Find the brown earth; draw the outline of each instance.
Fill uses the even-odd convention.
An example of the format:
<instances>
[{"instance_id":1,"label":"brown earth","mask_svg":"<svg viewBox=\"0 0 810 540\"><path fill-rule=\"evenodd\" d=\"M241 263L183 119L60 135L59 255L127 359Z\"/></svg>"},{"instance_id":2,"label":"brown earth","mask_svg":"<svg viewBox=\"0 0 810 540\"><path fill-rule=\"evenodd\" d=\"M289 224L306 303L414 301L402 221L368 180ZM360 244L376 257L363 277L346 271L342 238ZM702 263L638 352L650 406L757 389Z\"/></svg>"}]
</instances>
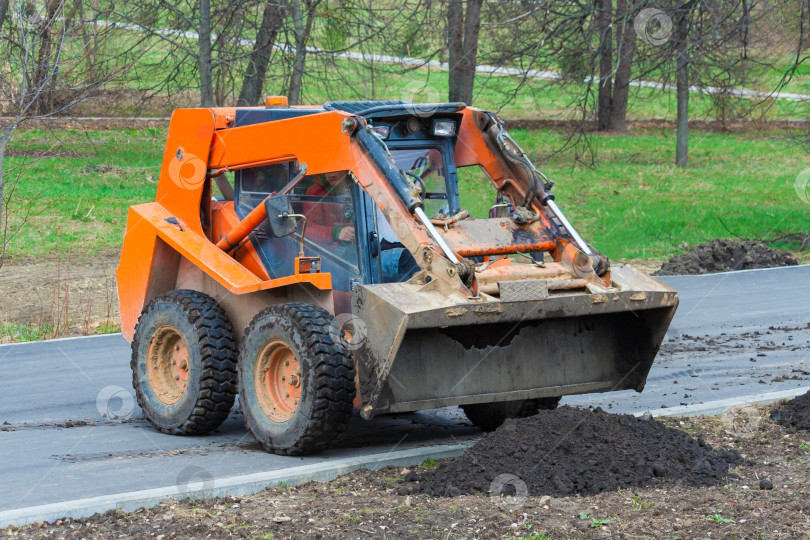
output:
<instances>
[{"instance_id":1,"label":"brown earth","mask_svg":"<svg viewBox=\"0 0 810 540\"><path fill-rule=\"evenodd\" d=\"M653 486L671 479L692 486L722 485L727 480L729 468L741 462L741 456L735 451L718 450L680 430L669 428L651 417L639 418L624 414L609 414L600 409L591 410L565 406L555 410L543 410L533 417L508 421L492 433L488 433L460 458L444 463L435 470L422 475L412 474L413 485L402 487L401 493L421 492L443 496L497 491L510 495L522 492L534 495L564 496L573 494L588 495L632 487Z\"/></svg>"},{"instance_id":2,"label":"brown earth","mask_svg":"<svg viewBox=\"0 0 810 540\"><path fill-rule=\"evenodd\" d=\"M791 433L768 417L770 407L748 408L718 417L676 418L661 420L668 428L677 428L715 448L739 451L744 460L722 486L690 487L667 478L652 486L617 489L590 496L534 496L520 497L481 493L451 497L431 497L425 494L397 495L407 475L436 467L430 460L414 470L390 468L374 472L360 471L326 483L313 483L298 487L276 487L248 497L229 497L199 501L168 501L155 508L129 513L114 511L88 518L0 530L0 537L29 538L215 538L435 538L445 539L468 538L674 538L678 539L735 538L797 539L810 537L810 497L806 495L810 473L810 436L807 432ZM578 462L582 457L572 453L567 459Z\"/></svg>"},{"instance_id":3,"label":"brown earth","mask_svg":"<svg viewBox=\"0 0 810 540\"><path fill-rule=\"evenodd\" d=\"M36 258L28 257L7 260L0 270L0 323L29 324L52 327L56 335L74 335L92 333L100 326L109 327L118 325L118 300L114 274L118 263L119 254L115 252L103 252L93 256ZM0 336L0 340L9 341L9 336Z\"/></svg>"},{"instance_id":4,"label":"brown earth","mask_svg":"<svg viewBox=\"0 0 810 540\"><path fill-rule=\"evenodd\" d=\"M760 242L752 240L739 241L726 239L716 239L696 246L692 246L689 250L666 261L654 275L678 275L701 274L738 270L788 266L799 264L796 258L790 253L773 249Z\"/></svg>"},{"instance_id":5,"label":"brown earth","mask_svg":"<svg viewBox=\"0 0 810 540\"><path fill-rule=\"evenodd\" d=\"M771 417L780 424L790 429L810 431L810 391L808 393L793 399L773 411Z\"/></svg>"}]
</instances>

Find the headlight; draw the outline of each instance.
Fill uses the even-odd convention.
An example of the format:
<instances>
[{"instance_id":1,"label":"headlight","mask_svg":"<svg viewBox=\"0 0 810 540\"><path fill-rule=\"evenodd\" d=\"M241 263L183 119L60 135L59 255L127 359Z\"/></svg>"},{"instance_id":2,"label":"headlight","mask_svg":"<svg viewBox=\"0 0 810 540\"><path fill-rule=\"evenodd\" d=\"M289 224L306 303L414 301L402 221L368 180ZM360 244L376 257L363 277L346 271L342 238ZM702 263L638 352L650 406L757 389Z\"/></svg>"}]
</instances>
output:
<instances>
[{"instance_id":1,"label":"headlight","mask_svg":"<svg viewBox=\"0 0 810 540\"><path fill-rule=\"evenodd\" d=\"M382 125L378 126L373 126L372 128L375 133L382 139L387 139L389 135L390 131L390 127L386 125Z\"/></svg>"},{"instance_id":2,"label":"headlight","mask_svg":"<svg viewBox=\"0 0 810 540\"><path fill-rule=\"evenodd\" d=\"M452 137L455 133L455 123L453 120L445 119L437 119L433 121L432 128L432 132L434 136L441 137Z\"/></svg>"}]
</instances>

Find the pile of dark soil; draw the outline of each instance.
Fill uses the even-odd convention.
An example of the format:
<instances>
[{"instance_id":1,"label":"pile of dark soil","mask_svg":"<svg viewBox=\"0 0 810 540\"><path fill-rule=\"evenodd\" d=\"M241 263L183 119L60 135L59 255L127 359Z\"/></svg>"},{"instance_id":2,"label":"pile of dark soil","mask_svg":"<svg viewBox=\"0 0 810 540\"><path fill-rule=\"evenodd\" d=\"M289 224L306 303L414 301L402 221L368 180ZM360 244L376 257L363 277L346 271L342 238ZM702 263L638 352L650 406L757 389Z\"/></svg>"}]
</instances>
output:
<instances>
[{"instance_id":1,"label":"pile of dark soil","mask_svg":"<svg viewBox=\"0 0 810 540\"><path fill-rule=\"evenodd\" d=\"M667 261L655 275L682 275L701 274L748 269L789 266L798 264L797 260L789 253L773 249L762 243L751 240L739 241L724 239L716 239L709 242L692 247L691 250L676 256Z\"/></svg>"},{"instance_id":2,"label":"pile of dark soil","mask_svg":"<svg viewBox=\"0 0 810 540\"><path fill-rule=\"evenodd\" d=\"M783 426L803 430L810 430L810 392L791 400L782 405L772 413L772 418L778 423Z\"/></svg>"},{"instance_id":3,"label":"pile of dark soil","mask_svg":"<svg viewBox=\"0 0 810 540\"><path fill-rule=\"evenodd\" d=\"M541 411L536 416L509 421L493 432L486 435L461 457L441 464L437 469L421 474L412 474L407 480L418 482L405 487L403 491L420 492L438 496L489 492L495 478L503 474L514 475L524 482L529 495L548 495L559 497L571 494L589 495L621 488L646 486L663 479L676 480L690 486L719 485L728 475L729 467L743 462L738 452L713 449L700 439L694 439L685 432L667 427L652 418L643 419L628 415L608 414L600 409L590 410L565 406L551 411ZM512 495L521 490L512 483L505 486L505 495Z\"/></svg>"}]
</instances>

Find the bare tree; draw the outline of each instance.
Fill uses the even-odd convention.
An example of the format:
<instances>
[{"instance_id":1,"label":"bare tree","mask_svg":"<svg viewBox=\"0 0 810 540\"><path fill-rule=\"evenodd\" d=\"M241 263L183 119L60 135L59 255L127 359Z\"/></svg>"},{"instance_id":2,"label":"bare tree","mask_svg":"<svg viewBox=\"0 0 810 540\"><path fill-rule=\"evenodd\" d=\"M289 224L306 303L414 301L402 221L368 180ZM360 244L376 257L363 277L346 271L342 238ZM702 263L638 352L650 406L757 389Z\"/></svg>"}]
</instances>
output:
<instances>
[{"instance_id":1,"label":"bare tree","mask_svg":"<svg viewBox=\"0 0 810 540\"><path fill-rule=\"evenodd\" d=\"M248 64L237 104L243 106L252 106L258 104L261 98L263 86L274 45L284 17L284 8L282 2L275 0L266 0L261 22Z\"/></svg>"},{"instance_id":2,"label":"bare tree","mask_svg":"<svg viewBox=\"0 0 810 540\"><path fill-rule=\"evenodd\" d=\"M8 29L4 33L4 57L8 60L7 72L3 74L3 111L6 118L0 126L0 232L2 239L0 246L0 267L4 261L7 247L13 233L9 226L9 207L11 186L6 184L4 159L7 147L19 125L25 118L37 114L37 110L42 108L41 103L58 71L65 40L65 32L58 29L62 26L59 22L64 10L64 1L48 1L37 10L33 5L21 0L13 5L7 5L6 12L9 19Z\"/></svg>"},{"instance_id":3,"label":"bare tree","mask_svg":"<svg viewBox=\"0 0 810 540\"><path fill-rule=\"evenodd\" d=\"M636 35L634 27L634 19L638 12L637 7L639 0L617 0L615 21L614 26L616 30L616 66L611 99L609 121L609 129L617 131L627 131L626 120L632 69L636 45Z\"/></svg>"},{"instance_id":4,"label":"bare tree","mask_svg":"<svg viewBox=\"0 0 810 540\"><path fill-rule=\"evenodd\" d=\"M210 0L200 0L198 43L199 52L198 55L198 64L200 80L201 104L202 107L211 107L215 106L214 97L212 67L211 20L211 11Z\"/></svg>"},{"instance_id":5,"label":"bare tree","mask_svg":"<svg viewBox=\"0 0 810 540\"><path fill-rule=\"evenodd\" d=\"M293 61L288 91L289 103L296 106L300 100L304 73L306 65L307 48L309 42L316 13L320 0L291 0L291 16L293 25L294 49Z\"/></svg>"},{"instance_id":6,"label":"bare tree","mask_svg":"<svg viewBox=\"0 0 810 540\"><path fill-rule=\"evenodd\" d=\"M691 0L679 4L675 23L676 85L677 113L676 153L675 164L680 167L688 166L688 120L689 114L688 110L689 98L689 54L688 43L690 28L690 17L693 4Z\"/></svg>"},{"instance_id":7,"label":"bare tree","mask_svg":"<svg viewBox=\"0 0 810 540\"><path fill-rule=\"evenodd\" d=\"M612 82L613 72L612 31L613 23L612 19L613 15L612 0L595 0L594 15L594 26L598 42L597 53L599 68L597 119L598 129L603 131L610 129L611 107L611 101L613 90Z\"/></svg>"},{"instance_id":8,"label":"bare tree","mask_svg":"<svg viewBox=\"0 0 810 540\"><path fill-rule=\"evenodd\" d=\"M13 0L7 4L4 24L0 26L2 57L4 61L0 66L0 113L4 117L0 122L0 267L4 261L9 243L33 210L30 204L24 210L25 214L17 220L17 227L13 228L9 220L14 200L14 192L25 171L22 167L10 168L5 165L6 150L16 131L23 121L60 114L83 100L119 74L131 59L131 50L117 52L115 57L98 62L93 73L95 79L89 79L84 67L82 47L68 47L72 39L82 44L81 34L70 22L66 7L66 0L49 0L42 5L26 0ZM106 39L106 36L96 35L93 39ZM78 20L76 25L84 25L86 21Z\"/></svg>"},{"instance_id":9,"label":"bare tree","mask_svg":"<svg viewBox=\"0 0 810 540\"><path fill-rule=\"evenodd\" d=\"M447 25L449 60L449 88L448 99L452 102L457 101L471 104L473 99L474 82L477 64L477 57L480 27L481 23L481 9L483 0L447 0Z\"/></svg>"},{"instance_id":10,"label":"bare tree","mask_svg":"<svg viewBox=\"0 0 810 540\"><path fill-rule=\"evenodd\" d=\"M118 3L110 21L129 31L135 31L148 38L143 45L150 53L148 59L138 66L139 73L132 82L138 85L141 91L150 95L159 94L166 96L176 92L188 93L189 89L199 90L199 104L204 107L225 105L241 93L238 88L243 82L244 69L253 55L246 36L255 36L254 31L259 25L261 10L256 14L254 8L262 8L266 3L260 0L239 0L229 3L213 3L209 0L198 0L189 5L165 0L145 0L132 4Z\"/></svg>"},{"instance_id":11,"label":"bare tree","mask_svg":"<svg viewBox=\"0 0 810 540\"><path fill-rule=\"evenodd\" d=\"M672 22L673 37L664 43L655 43L653 47L647 47L645 53L653 59L650 70L659 70L666 77L667 73L674 75L677 107L675 164L681 168L689 164L689 106L690 94L701 88L711 87L711 98L716 106L725 107L730 99L741 99L734 93L743 83L756 81L757 72L750 67L748 52L751 40L746 30L751 27L753 14L758 12L758 18L766 14L767 10L755 4L756 0L719 0L709 3L698 0L676 0L668 6L663 5Z\"/></svg>"},{"instance_id":12,"label":"bare tree","mask_svg":"<svg viewBox=\"0 0 810 540\"><path fill-rule=\"evenodd\" d=\"M2 29L3 24L5 21L9 5L9 0L0 0L0 32Z\"/></svg>"}]
</instances>

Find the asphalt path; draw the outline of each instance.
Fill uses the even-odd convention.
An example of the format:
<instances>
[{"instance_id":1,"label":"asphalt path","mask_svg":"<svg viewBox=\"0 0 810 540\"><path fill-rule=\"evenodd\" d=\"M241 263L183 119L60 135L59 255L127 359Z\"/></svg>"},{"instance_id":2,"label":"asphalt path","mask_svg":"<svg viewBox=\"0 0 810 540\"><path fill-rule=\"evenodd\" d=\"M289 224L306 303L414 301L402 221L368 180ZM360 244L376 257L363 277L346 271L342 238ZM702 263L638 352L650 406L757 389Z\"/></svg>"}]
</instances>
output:
<instances>
[{"instance_id":1,"label":"asphalt path","mask_svg":"<svg viewBox=\"0 0 810 540\"><path fill-rule=\"evenodd\" d=\"M466 440L479 435L456 408L377 418L370 423L357 419L350 427L350 436L338 447L320 455L302 458L282 457L260 451L244 428L237 410L216 432L204 437L179 437L164 435L151 428L135 403L130 381L129 345L120 335L0 346L3 390L0 394L0 511L82 498L196 482L369 454L383 454L396 449ZM803 266L699 276L674 276L661 279L679 291L681 304L642 394L630 391L567 397L564 403L602 407L619 413L698 403L807 386L810 373L810 265Z\"/></svg>"}]
</instances>

